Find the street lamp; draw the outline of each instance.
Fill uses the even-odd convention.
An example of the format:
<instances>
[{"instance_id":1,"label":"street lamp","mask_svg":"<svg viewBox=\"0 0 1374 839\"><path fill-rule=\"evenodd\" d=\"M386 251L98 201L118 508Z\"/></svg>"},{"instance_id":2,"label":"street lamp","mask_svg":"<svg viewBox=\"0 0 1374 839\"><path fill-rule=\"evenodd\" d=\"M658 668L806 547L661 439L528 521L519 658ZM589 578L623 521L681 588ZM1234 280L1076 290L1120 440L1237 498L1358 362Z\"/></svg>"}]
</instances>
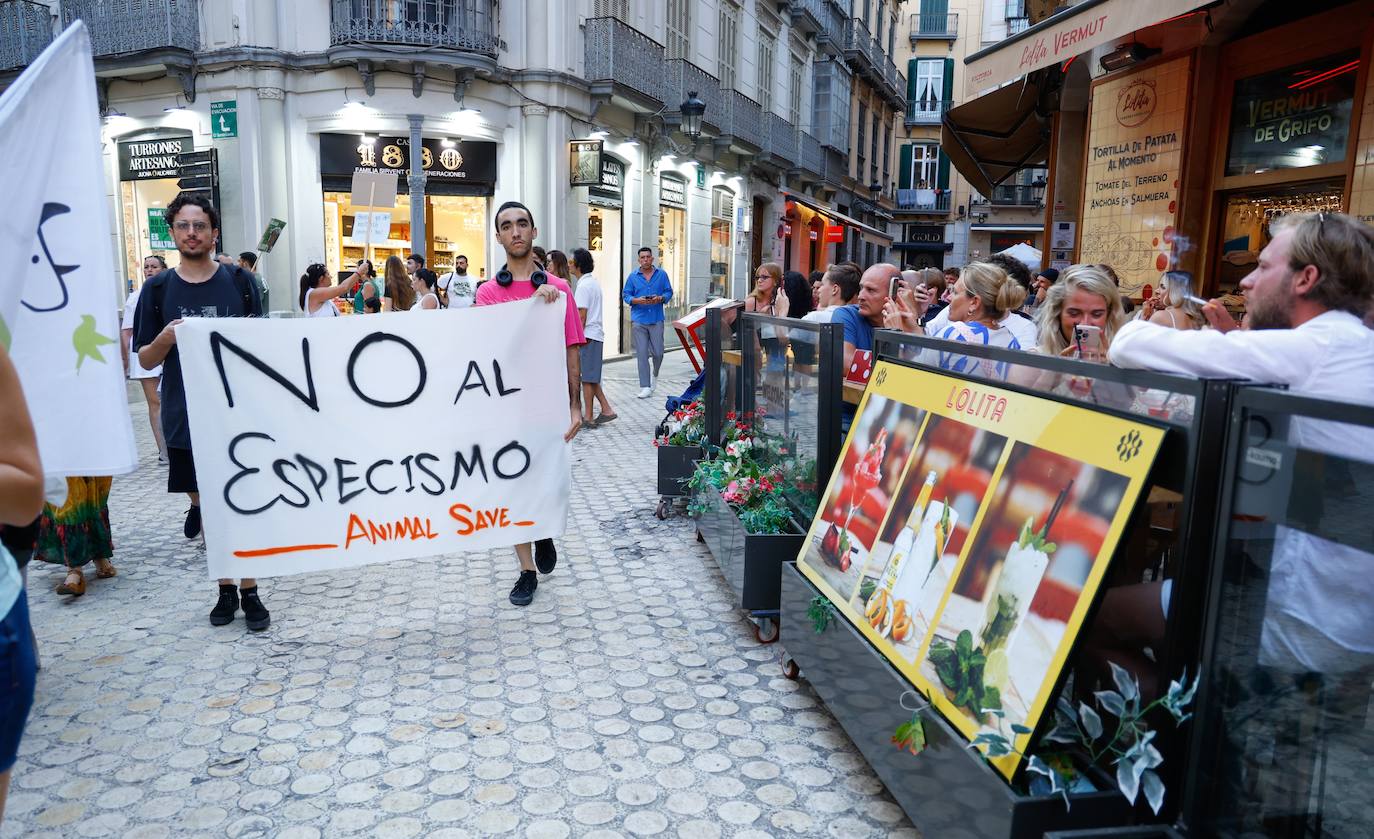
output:
<instances>
[{"instance_id":1,"label":"street lamp","mask_svg":"<svg viewBox=\"0 0 1374 839\"><path fill-rule=\"evenodd\" d=\"M1032 199L1037 203L1043 205L1043 200L1047 185L1047 180L1043 174L1038 176L1030 185Z\"/></svg>"},{"instance_id":2,"label":"street lamp","mask_svg":"<svg viewBox=\"0 0 1374 839\"><path fill-rule=\"evenodd\" d=\"M680 105L680 111L682 115L682 131L689 138L695 140L700 138L702 129L702 118L707 105L697 97L697 91L689 91L687 99Z\"/></svg>"}]
</instances>

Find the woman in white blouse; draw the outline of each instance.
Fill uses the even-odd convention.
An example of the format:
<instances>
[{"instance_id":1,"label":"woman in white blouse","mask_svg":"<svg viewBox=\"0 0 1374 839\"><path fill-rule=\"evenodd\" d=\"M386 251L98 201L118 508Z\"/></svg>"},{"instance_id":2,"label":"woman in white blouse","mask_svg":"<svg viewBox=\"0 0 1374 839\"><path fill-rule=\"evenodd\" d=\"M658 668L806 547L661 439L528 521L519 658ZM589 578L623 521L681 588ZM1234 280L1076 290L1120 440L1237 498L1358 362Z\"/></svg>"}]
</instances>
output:
<instances>
[{"instance_id":1,"label":"woman in white blouse","mask_svg":"<svg viewBox=\"0 0 1374 839\"><path fill-rule=\"evenodd\" d=\"M333 300L347 294L351 294L362 278L356 269L343 284L333 285L331 272L324 264L316 263L308 266L305 273L300 277L300 305L307 317L334 317L340 314Z\"/></svg>"}]
</instances>

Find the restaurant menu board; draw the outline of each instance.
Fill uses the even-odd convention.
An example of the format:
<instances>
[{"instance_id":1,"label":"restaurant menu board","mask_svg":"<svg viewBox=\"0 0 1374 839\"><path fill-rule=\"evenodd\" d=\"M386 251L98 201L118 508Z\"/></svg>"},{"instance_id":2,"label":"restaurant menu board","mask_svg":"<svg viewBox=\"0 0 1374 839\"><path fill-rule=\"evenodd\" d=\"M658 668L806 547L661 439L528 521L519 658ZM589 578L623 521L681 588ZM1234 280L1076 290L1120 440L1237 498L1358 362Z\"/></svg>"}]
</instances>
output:
<instances>
[{"instance_id":1,"label":"restaurant menu board","mask_svg":"<svg viewBox=\"0 0 1374 839\"><path fill-rule=\"evenodd\" d=\"M1174 225L1177 212L1191 60L1188 55L1100 83L1093 88L1089 117L1089 138L1081 228L1080 263L1108 263L1121 279L1121 292L1138 298L1145 284L1158 285L1158 274L1174 267L1178 252L1191 245L1176 235Z\"/></svg>"},{"instance_id":2,"label":"restaurant menu board","mask_svg":"<svg viewBox=\"0 0 1374 839\"><path fill-rule=\"evenodd\" d=\"M979 732L1000 732L1022 752L1030 748L1030 735L1016 735L1013 725L1032 730L1052 706L1053 692L1157 454L1165 431L1152 425L933 372L879 362L797 562L799 569L954 726L971 741ZM991 761L1009 781L1020 767L1021 757L1013 755Z\"/></svg>"}]
</instances>

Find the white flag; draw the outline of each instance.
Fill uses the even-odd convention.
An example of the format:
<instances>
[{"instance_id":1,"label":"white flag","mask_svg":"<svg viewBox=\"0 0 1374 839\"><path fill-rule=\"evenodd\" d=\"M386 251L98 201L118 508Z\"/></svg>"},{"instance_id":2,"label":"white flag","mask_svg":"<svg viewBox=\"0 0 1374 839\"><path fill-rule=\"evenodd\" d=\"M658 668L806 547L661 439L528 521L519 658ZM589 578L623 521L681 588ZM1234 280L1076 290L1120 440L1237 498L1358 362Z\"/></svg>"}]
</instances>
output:
<instances>
[{"instance_id":1,"label":"white flag","mask_svg":"<svg viewBox=\"0 0 1374 839\"><path fill-rule=\"evenodd\" d=\"M77 22L64 31L0 97L0 160L4 160L4 211L0 213L0 342L8 346L20 377L37 433L44 472L60 476L127 474L136 467L136 453L124 383L108 210L103 183L100 129L90 38L83 22Z\"/></svg>"}]
</instances>

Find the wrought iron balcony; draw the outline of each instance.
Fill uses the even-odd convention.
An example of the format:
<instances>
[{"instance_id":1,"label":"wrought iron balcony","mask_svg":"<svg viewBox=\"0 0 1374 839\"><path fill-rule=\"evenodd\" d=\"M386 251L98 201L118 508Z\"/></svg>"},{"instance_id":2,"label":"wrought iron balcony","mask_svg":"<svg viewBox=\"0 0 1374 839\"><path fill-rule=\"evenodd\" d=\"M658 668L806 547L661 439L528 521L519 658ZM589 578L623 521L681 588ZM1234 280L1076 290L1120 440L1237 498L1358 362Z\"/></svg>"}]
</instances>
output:
<instances>
[{"instance_id":1,"label":"wrought iron balcony","mask_svg":"<svg viewBox=\"0 0 1374 839\"><path fill-rule=\"evenodd\" d=\"M1015 35L1029 28L1030 22L1029 17L1009 17L1007 20L1007 31L1008 37Z\"/></svg>"},{"instance_id":2,"label":"wrought iron balcony","mask_svg":"<svg viewBox=\"0 0 1374 839\"><path fill-rule=\"evenodd\" d=\"M992 196L975 195L972 204L990 204L994 206L1021 207L1040 207L1045 188L1044 184L1013 184L994 186Z\"/></svg>"},{"instance_id":3,"label":"wrought iron balcony","mask_svg":"<svg viewBox=\"0 0 1374 839\"><path fill-rule=\"evenodd\" d=\"M817 46L823 51L836 58L842 57L846 35L846 25L848 18L848 12L835 0L822 0L820 11L821 30L817 33Z\"/></svg>"},{"instance_id":4,"label":"wrought iron balcony","mask_svg":"<svg viewBox=\"0 0 1374 839\"><path fill-rule=\"evenodd\" d=\"M910 16L910 39L913 43L919 40L956 40L958 36L958 13L940 14L917 13Z\"/></svg>"},{"instance_id":5,"label":"wrought iron balcony","mask_svg":"<svg viewBox=\"0 0 1374 839\"><path fill-rule=\"evenodd\" d=\"M950 211L952 193L948 190L924 189L900 189L896 189L896 201L897 209L903 212L921 214L947 215Z\"/></svg>"},{"instance_id":6,"label":"wrought iron balcony","mask_svg":"<svg viewBox=\"0 0 1374 839\"><path fill-rule=\"evenodd\" d=\"M723 134L731 136L742 143L747 144L761 150L766 144L762 109L759 103L734 90L722 90L722 97L726 115L722 119L721 129Z\"/></svg>"},{"instance_id":7,"label":"wrought iron balcony","mask_svg":"<svg viewBox=\"0 0 1374 839\"><path fill-rule=\"evenodd\" d=\"M799 165L799 156L798 131L792 123L777 114L770 112L765 115L768 133L768 142L766 150L769 154L789 167Z\"/></svg>"},{"instance_id":8,"label":"wrought iron balcony","mask_svg":"<svg viewBox=\"0 0 1374 839\"><path fill-rule=\"evenodd\" d=\"M790 13L791 25L805 35L817 34L822 30L825 13L823 9L826 0L789 0L786 10Z\"/></svg>"},{"instance_id":9,"label":"wrought iron balcony","mask_svg":"<svg viewBox=\"0 0 1374 839\"><path fill-rule=\"evenodd\" d=\"M800 131L799 136L801 163L802 169L819 177L824 177L826 173L826 156L820 140L805 131Z\"/></svg>"},{"instance_id":10,"label":"wrought iron balcony","mask_svg":"<svg viewBox=\"0 0 1374 839\"><path fill-rule=\"evenodd\" d=\"M675 108L685 97L672 98L668 93L667 70L664 47L646 35L614 18L603 17L587 19L585 31L584 73L595 93L631 93L631 97L645 99L644 105L657 103L654 107L669 104Z\"/></svg>"},{"instance_id":11,"label":"wrought iron balcony","mask_svg":"<svg viewBox=\"0 0 1374 839\"><path fill-rule=\"evenodd\" d=\"M726 91L722 90L718 79L685 59L673 59L666 62L666 88L661 100L672 111L677 112L678 105L687 99L689 93L695 92L706 107L703 117L703 125L714 134L723 134L730 117L726 107Z\"/></svg>"},{"instance_id":12,"label":"wrought iron balcony","mask_svg":"<svg viewBox=\"0 0 1374 839\"><path fill-rule=\"evenodd\" d=\"M858 18L848 18L845 27L844 57L858 72L872 72L874 43L864 22Z\"/></svg>"},{"instance_id":13,"label":"wrought iron balcony","mask_svg":"<svg viewBox=\"0 0 1374 839\"><path fill-rule=\"evenodd\" d=\"M919 125L940 125L943 115L955 104L950 101L909 101L906 108L905 125L909 127Z\"/></svg>"},{"instance_id":14,"label":"wrought iron balcony","mask_svg":"<svg viewBox=\"0 0 1374 839\"><path fill-rule=\"evenodd\" d=\"M27 0L6 0L0 3L0 71L21 68L33 62L53 38L50 12L47 6Z\"/></svg>"},{"instance_id":15,"label":"wrought iron balcony","mask_svg":"<svg viewBox=\"0 0 1374 839\"><path fill-rule=\"evenodd\" d=\"M498 45L496 30L496 0L332 0L331 45L336 46L362 43L446 48L496 58Z\"/></svg>"},{"instance_id":16,"label":"wrought iron balcony","mask_svg":"<svg viewBox=\"0 0 1374 839\"><path fill-rule=\"evenodd\" d=\"M90 33L94 56L98 59L155 51L171 50L194 54L199 48L198 0L61 0L61 14L63 29L79 18L84 21Z\"/></svg>"}]
</instances>

